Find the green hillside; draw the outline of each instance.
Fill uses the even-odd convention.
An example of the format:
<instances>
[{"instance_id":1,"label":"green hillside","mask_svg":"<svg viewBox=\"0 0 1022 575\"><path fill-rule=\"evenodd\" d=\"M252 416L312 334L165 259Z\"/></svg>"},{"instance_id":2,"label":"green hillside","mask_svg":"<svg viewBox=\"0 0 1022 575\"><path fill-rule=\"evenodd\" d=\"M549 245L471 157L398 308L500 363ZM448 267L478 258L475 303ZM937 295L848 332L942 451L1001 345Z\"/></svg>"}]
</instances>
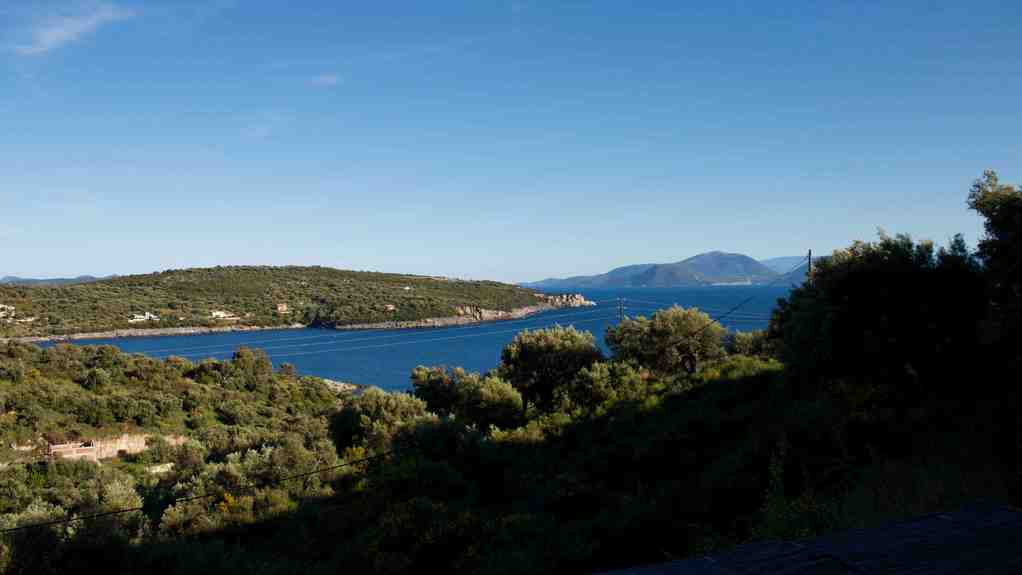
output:
<instances>
[{"instance_id":1,"label":"green hillside","mask_svg":"<svg viewBox=\"0 0 1022 575\"><path fill-rule=\"evenodd\" d=\"M196 364L177 357L161 361L141 355L122 353L112 346L80 346L63 344L43 349L30 344L11 342L0 344L0 462L14 460L37 460L40 453L10 449L11 445L30 446L102 439L125 434L146 434L194 437L210 445L248 440L262 444L270 437L296 432L334 410L346 386L332 385L318 377L298 376L287 366L276 372L265 354L242 348L228 361L207 360Z\"/></svg>"},{"instance_id":2,"label":"green hillside","mask_svg":"<svg viewBox=\"0 0 1022 575\"><path fill-rule=\"evenodd\" d=\"M523 288L489 281L467 281L384 273L347 271L321 267L218 267L201 269L170 270L152 274L117 277L89 283L60 286L24 286L0 285L0 304L14 307L14 316L0 320L0 337L47 336L130 328L154 328L196 326L272 326L299 323L329 325L453 316L458 305L505 310L537 303L534 292ZM130 317L148 313L159 318L131 322ZM230 313L227 319L214 319L213 311ZM286 304L287 311L278 313L278 304Z\"/></svg>"}]
</instances>

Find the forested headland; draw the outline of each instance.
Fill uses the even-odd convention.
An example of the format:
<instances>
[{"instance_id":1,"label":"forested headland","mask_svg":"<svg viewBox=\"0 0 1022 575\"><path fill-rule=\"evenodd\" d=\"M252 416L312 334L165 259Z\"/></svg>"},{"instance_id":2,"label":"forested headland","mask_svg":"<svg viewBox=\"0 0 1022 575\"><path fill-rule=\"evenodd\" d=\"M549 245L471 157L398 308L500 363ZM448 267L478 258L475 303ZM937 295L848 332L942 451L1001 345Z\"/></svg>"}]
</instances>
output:
<instances>
[{"instance_id":1,"label":"forested headland","mask_svg":"<svg viewBox=\"0 0 1022 575\"><path fill-rule=\"evenodd\" d=\"M767 331L731 334L699 309L672 308L625 320L607 331L608 356L587 332L562 327L520 333L503 351L499 363L486 374L433 365L414 369L411 393L344 393L283 366L275 371L260 351L240 350L231 361L155 360L102 348L56 347L44 350L13 342L0 346L0 414L5 444L85 438L130 430L188 438L181 446L156 439L145 452L100 463L72 462L8 448L0 481L0 572L293 573L583 573L673 559L766 538L797 538L948 509L979 499L1022 504L1022 421L1017 384L1022 371L1022 191L987 171L962 200L985 221L986 234L974 251L953 233L942 246L897 234L855 243L818 263L804 283L778 302Z\"/></svg>"},{"instance_id":2,"label":"forested headland","mask_svg":"<svg viewBox=\"0 0 1022 575\"><path fill-rule=\"evenodd\" d=\"M70 285L0 285L0 331L0 337L55 336L116 330L188 327L269 327L295 324L329 326L456 316L459 307L506 311L541 303L532 290L491 281L468 281L420 276L339 270L325 267L256 267L237 266L163 271L151 274L117 277Z\"/></svg>"}]
</instances>

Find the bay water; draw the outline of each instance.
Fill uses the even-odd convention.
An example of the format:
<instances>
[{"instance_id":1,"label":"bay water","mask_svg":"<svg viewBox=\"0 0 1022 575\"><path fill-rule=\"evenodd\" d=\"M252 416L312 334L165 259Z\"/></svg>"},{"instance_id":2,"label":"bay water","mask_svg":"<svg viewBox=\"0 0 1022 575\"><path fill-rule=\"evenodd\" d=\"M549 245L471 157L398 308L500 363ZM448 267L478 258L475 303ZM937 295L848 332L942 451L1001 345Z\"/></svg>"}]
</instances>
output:
<instances>
[{"instance_id":1,"label":"bay water","mask_svg":"<svg viewBox=\"0 0 1022 575\"><path fill-rule=\"evenodd\" d=\"M175 355L197 362L205 358L228 359L241 346L264 350L275 364L292 363L300 373L391 390L410 389L410 371L418 365L442 365L483 372L497 366L502 348L520 331L562 325L592 332L600 346L607 351L603 338L606 328L618 324L620 312L627 316L651 315L654 311L676 304L685 307L696 307L716 317L741 304L739 308L720 321L729 330L749 331L766 327L777 299L788 294L790 287L764 286L714 286L694 288L637 288L576 290L598 305L591 307L553 310L522 319L442 328L343 331L313 328L214 333L191 335L76 340L77 345L113 345L125 352L140 353L159 358Z\"/></svg>"}]
</instances>

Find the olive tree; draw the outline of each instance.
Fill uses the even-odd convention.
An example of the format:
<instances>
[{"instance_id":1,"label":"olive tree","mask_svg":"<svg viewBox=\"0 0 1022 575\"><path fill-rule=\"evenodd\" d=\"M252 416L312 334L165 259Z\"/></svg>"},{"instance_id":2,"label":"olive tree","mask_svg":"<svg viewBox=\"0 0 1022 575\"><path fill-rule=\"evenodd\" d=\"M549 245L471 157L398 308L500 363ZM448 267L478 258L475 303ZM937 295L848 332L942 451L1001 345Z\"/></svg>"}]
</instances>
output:
<instances>
[{"instance_id":1,"label":"olive tree","mask_svg":"<svg viewBox=\"0 0 1022 575\"><path fill-rule=\"evenodd\" d=\"M985 235L978 243L978 256L983 262L990 282L995 303L1005 312L1018 315L1022 298L1022 188L1001 183L995 171L988 170L972 184L968 198L968 206L985 218L984 226Z\"/></svg>"},{"instance_id":2,"label":"olive tree","mask_svg":"<svg viewBox=\"0 0 1022 575\"><path fill-rule=\"evenodd\" d=\"M560 387L569 384L580 370L602 359L602 355L591 333L577 330L573 327L556 326L552 328L520 332L502 351L501 364L498 370L499 376L520 392L525 407L532 404L545 411L553 408L555 391Z\"/></svg>"},{"instance_id":3,"label":"olive tree","mask_svg":"<svg viewBox=\"0 0 1022 575\"><path fill-rule=\"evenodd\" d=\"M649 319L643 316L626 319L616 326L608 328L605 339L613 354L615 359L640 365L666 376L683 375L689 358L699 362L713 361L725 356L724 341L726 329L703 312L695 308L673 307L655 312Z\"/></svg>"},{"instance_id":4,"label":"olive tree","mask_svg":"<svg viewBox=\"0 0 1022 575\"><path fill-rule=\"evenodd\" d=\"M505 429L517 427L523 421L523 402L521 394L509 383L494 375L483 376L457 368L449 370L443 367L431 367L417 366L412 373L413 394L424 402L430 411L441 416L453 415L464 422L486 428L492 425Z\"/></svg>"},{"instance_id":5,"label":"olive tree","mask_svg":"<svg viewBox=\"0 0 1022 575\"><path fill-rule=\"evenodd\" d=\"M558 395L564 410L580 410L585 413L596 413L620 401L643 400L658 383L651 373L628 363L616 362L598 362L581 370L570 384L560 389Z\"/></svg>"}]
</instances>

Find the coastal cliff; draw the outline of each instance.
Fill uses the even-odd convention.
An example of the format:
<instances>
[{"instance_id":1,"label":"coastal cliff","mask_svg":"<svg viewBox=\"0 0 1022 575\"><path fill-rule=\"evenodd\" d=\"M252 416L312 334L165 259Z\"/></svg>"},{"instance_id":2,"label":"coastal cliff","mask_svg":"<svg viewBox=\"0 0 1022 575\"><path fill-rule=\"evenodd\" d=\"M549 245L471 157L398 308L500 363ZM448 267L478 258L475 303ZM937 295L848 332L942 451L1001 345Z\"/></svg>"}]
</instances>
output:
<instances>
[{"instance_id":1,"label":"coastal cliff","mask_svg":"<svg viewBox=\"0 0 1022 575\"><path fill-rule=\"evenodd\" d=\"M340 330L379 329L391 329L444 327L506 320L519 319L543 312L563 308L574 308L596 306L595 302L587 300L580 294L563 294L553 295L539 294L537 297L544 301L539 304L517 308L509 311L488 309L470 306L460 306L456 308L457 315L404 321L391 321L372 323L362 323L334 326Z\"/></svg>"}]
</instances>

